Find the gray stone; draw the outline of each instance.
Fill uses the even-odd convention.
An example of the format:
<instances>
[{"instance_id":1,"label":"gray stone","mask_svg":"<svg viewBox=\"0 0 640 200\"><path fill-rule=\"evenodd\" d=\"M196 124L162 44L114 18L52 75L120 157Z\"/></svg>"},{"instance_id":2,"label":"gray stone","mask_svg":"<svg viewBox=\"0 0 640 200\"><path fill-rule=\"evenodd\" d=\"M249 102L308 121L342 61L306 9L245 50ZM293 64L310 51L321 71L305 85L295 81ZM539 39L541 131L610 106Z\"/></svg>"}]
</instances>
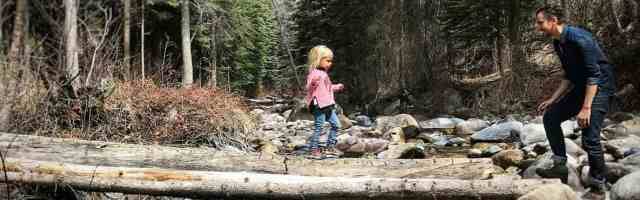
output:
<instances>
[{"instance_id":1,"label":"gray stone","mask_svg":"<svg viewBox=\"0 0 640 200\"><path fill-rule=\"evenodd\" d=\"M376 129L384 133L394 128L402 128L405 136L408 138L412 138L417 136L419 129L419 125L417 121L411 115L405 114L401 114L394 116L388 116L378 117L376 120Z\"/></svg>"},{"instance_id":2,"label":"gray stone","mask_svg":"<svg viewBox=\"0 0 640 200\"><path fill-rule=\"evenodd\" d=\"M482 154L485 156L492 156L504 150L501 147L497 145L493 145L483 151Z\"/></svg>"},{"instance_id":3,"label":"gray stone","mask_svg":"<svg viewBox=\"0 0 640 200\"><path fill-rule=\"evenodd\" d=\"M356 121L355 125L361 126L368 127L372 126L372 122L370 118L367 116L363 115L359 115L355 117L355 121Z\"/></svg>"},{"instance_id":4,"label":"gray stone","mask_svg":"<svg viewBox=\"0 0 640 200\"><path fill-rule=\"evenodd\" d=\"M534 143L542 142L546 142L547 140L545 129L543 124L528 124L524 126L520 135L520 139L524 146L526 146L530 145Z\"/></svg>"},{"instance_id":5,"label":"gray stone","mask_svg":"<svg viewBox=\"0 0 640 200\"><path fill-rule=\"evenodd\" d=\"M640 172L635 172L628 175L619 180L615 183L611 189L610 196L611 200L636 200L640 199L640 190L638 189L640 184Z\"/></svg>"},{"instance_id":6,"label":"gray stone","mask_svg":"<svg viewBox=\"0 0 640 200\"><path fill-rule=\"evenodd\" d=\"M485 128L489 127L489 122L479 119L469 119L469 120L459 123L455 126L455 132L457 135L464 136L471 135L478 131L479 131Z\"/></svg>"},{"instance_id":7,"label":"gray stone","mask_svg":"<svg viewBox=\"0 0 640 200\"><path fill-rule=\"evenodd\" d=\"M526 194L517 200L576 200L577 196L576 192L568 186L563 184L556 184L543 185Z\"/></svg>"},{"instance_id":8,"label":"gray stone","mask_svg":"<svg viewBox=\"0 0 640 200\"><path fill-rule=\"evenodd\" d=\"M473 141L482 142L510 142L516 140L519 136L523 128L523 124L521 122L513 121L493 125L478 132L472 135L471 138Z\"/></svg>"},{"instance_id":9,"label":"gray stone","mask_svg":"<svg viewBox=\"0 0 640 200\"><path fill-rule=\"evenodd\" d=\"M494 164L503 168L504 169L508 169L506 168L514 166L516 167L520 165L520 164L524 159L524 153L520 150L504 150L492 156L492 160Z\"/></svg>"}]
</instances>

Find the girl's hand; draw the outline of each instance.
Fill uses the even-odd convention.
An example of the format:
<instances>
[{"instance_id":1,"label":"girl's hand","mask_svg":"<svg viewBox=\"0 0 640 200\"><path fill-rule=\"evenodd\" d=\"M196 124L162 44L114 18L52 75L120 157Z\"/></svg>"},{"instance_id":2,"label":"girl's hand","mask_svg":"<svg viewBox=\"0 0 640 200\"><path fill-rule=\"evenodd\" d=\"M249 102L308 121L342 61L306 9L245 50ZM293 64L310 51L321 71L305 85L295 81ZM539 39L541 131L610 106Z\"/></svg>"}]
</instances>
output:
<instances>
[{"instance_id":1,"label":"girl's hand","mask_svg":"<svg viewBox=\"0 0 640 200\"><path fill-rule=\"evenodd\" d=\"M342 84L336 84L336 88L339 92L340 91L344 90L344 85Z\"/></svg>"}]
</instances>

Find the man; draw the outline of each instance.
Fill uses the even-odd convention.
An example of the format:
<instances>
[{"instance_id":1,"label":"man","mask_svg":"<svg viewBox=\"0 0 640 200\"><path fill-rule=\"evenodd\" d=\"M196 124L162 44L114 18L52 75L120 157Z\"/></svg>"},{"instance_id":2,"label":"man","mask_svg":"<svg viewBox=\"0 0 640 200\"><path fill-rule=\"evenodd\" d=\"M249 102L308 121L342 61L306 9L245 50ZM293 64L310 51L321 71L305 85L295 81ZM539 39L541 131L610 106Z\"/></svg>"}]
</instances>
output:
<instances>
[{"instance_id":1,"label":"man","mask_svg":"<svg viewBox=\"0 0 640 200\"><path fill-rule=\"evenodd\" d=\"M615 91L614 75L612 67L598 44L590 33L582 29L565 24L562 10L551 7L545 7L536 10L536 25L537 29L553 39L554 48L561 61L564 72L564 76L560 85L550 98L538 106L538 112L544 111L544 126L553 154L553 166L548 169L540 169L536 171L540 176L548 178L559 178L566 183L568 175L568 169L566 165L567 157L561 123L575 116L582 131L582 146L587 151L590 169L589 175L591 180L589 185L589 191L584 198L593 199L604 199L606 182L605 178L606 168L602 148L600 142L600 133L605 116L609 108L609 102Z\"/></svg>"}]
</instances>

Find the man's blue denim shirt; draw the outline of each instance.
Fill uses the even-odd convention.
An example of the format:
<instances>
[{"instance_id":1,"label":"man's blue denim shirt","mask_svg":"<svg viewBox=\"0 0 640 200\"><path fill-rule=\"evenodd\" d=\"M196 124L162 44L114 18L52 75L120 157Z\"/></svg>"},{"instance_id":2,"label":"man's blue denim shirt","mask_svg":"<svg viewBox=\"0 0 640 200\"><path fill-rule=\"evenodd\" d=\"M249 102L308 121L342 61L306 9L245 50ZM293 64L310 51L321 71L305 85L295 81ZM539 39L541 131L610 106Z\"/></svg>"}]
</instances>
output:
<instances>
[{"instance_id":1,"label":"man's blue denim shirt","mask_svg":"<svg viewBox=\"0 0 640 200\"><path fill-rule=\"evenodd\" d=\"M587 85L598 85L600 90L604 90L610 94L615 93L615 80L612 66L592 34L585 30L577 27L569 26L566 25L559 39L554 40L554 48L560 59L565 73L565 77L573 84L577 90L584 91Z\"/></svg>"}]
</instances>

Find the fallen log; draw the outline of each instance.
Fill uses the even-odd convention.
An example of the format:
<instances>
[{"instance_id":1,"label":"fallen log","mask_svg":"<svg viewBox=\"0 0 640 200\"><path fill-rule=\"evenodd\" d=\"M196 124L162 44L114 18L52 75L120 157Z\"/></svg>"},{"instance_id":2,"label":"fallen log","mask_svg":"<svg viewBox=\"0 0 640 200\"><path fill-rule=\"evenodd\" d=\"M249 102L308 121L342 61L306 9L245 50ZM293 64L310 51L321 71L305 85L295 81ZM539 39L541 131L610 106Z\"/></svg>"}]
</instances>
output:
<instances>
[{"instance_id":1,"label":"fallen log","mask_svg":"<svg viewBox=\"0 0 640 200\"><path fill-rule=\"evenodd\" d=\"M9 158L62 162L85 165L132 167L154 167L172 169L216 171L229 172L255 172L277 174L286 174L312 176L370 177L422 178L426 177L435 178L468 179L488 179L491 174L500 170L494 167L490 159L446 158L407 160L349 159L319 160L311 160L298 157L283 157L275 155L264 155L235 152L225 152L203 147L195 148L183 148L153 145L136 145L72 139L53 138L37 136L0 133L0 149L7 152Z\"/></svg>"},{"instance_id":2,"label":"fallen log","mask_svg":"<svg viewBox=\"0 0 640 200\"><path fill-rule=\"evenodd\" d=\"M376 178L318 177L287 175L261 174L241 172L217 172L140 168L93 166L8 158L5 167L8 180L0 179L8 182L28 184L60 185L82 190L102 192L111 192L201 198L248 199L258 198L263 199L399 199L514 199L523 195L541 185L561 182L554 179L528 179L524 180L512 179L474 180L420 179Z\"/></svg>"}]
</instances>

